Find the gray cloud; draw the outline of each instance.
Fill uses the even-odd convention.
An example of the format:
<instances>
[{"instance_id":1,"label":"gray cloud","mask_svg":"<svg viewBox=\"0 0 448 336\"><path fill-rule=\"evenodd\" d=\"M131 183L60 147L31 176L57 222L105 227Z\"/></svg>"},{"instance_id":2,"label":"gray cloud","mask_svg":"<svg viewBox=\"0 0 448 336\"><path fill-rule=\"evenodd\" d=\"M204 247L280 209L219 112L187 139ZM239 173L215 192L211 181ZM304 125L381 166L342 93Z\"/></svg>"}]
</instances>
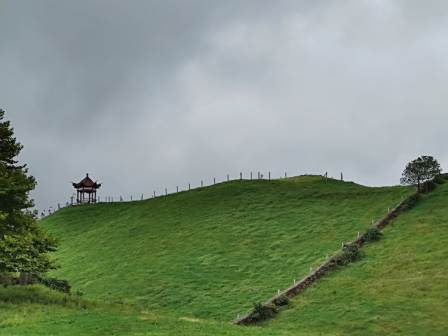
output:
<instances>
[{"instance_id":1,"label":"gray cloud","mask_svg":"<svg viewBox=\"0 0 448 336\"><path fill-rule=\"evenodd\" d=\"M7 112L25 149L21 158L40 182L34 195L40 208L66 200L72 192L69 182L82 177L87 171L104 183L102 195L149 195L153 190L174 189L176 185L197 184L203 179L210 181L215 176L222 179L229 173L235 176L241 171L272 171L277 177L286 170L291 174L328 171L335 176L342 170L347 178L374 185L397 183L404 163L420 154L432 154L448 167L448 155L442 140L448 119L446 111L448 101L445 82L448 74L447 5L441 1L188 1L3 1L0 6L0 104Z\"/></svg>"}]
</instances>

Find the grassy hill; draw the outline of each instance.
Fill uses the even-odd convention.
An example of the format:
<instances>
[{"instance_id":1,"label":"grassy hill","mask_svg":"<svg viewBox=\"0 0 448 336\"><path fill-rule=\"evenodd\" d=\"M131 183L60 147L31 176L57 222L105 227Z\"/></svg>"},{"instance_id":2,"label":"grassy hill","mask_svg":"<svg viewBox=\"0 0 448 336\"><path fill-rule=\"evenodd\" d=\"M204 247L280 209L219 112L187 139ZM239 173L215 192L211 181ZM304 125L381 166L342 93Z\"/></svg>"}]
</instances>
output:
<instances>
[{"instance_id":1,"label":"grassy hill","mask_svg":"<svg viewBox=\"0 0 448 336\"><path fill-rule=\"evenodd\" d=\"M70 297L36 286L31 287L7 288L0 287L0 336L53 336L71 336L75 335L98 336L110 335L125 336L161 336L180 335L191 336L226 335L259 336L265 335L265 329L243 329L225 322L219 322L185 318L159 314L145 310L138 310L128 306L91 302L74 297Z\"/></svg>"},{"instance_id":2,"label":"grassy hill","mask_svg":"<svg viewBox=\"0 0 448 336\"><path fill-rule=\"evenodd\" d=\"M76 290L85 291L84 297L69 297L37 287L0 288L0 335L106 335L230 335L255 336L278 335L445 335L447 328L448 290L448 247L448 184L438 186L435 191L425 196L415 208L401 215L385 230L381 241L364 246L362 259L323 278L289 304L276 318L255 327L240 327L229 324L237 312L244 312L255 301L268 299L278 289L290 285L293 278L299 278L309 272L310 265L317 265L325 255L340 248L340 242L353 239L357 232L369 226L372 218L378 218L412 190L400 187L370 188L349 183L309 176L273 181L236 181L147 201L82 206L64 209L42 222L61 240L61 248L56 257L63 266L52 275L70 280Z\"/></svg>"},{"instance_id":3,"label":"grassy hill","mask_svg":"<svg viewBox=\"0 0 448 336\"><path fill-rule=\"evenodd\" d=\"M75 335L96 336L112 335L121 336L167 336L174 335L197 336L222 335L261 336L266 335L265 329L255 328L242 329L229 323L179 317L166 314L161 315L156 312L145 310L138 310L130 306L92 302L74 297L70 297L36 286L31 287L7 288L0 287L0 336L7 336L71 336ZM280 332L275 335L288 335Z\"/></svg>"},{"instance_id":4,"label":"grassy hill","mask_svg":"<svg viewBox=\"0 0 448 336\"><path fill-rule=\"evenodd\" d=\"M70 280L75 290L80 290L90 299L129 304L153 311L184 317L228 321L250 308L254 302L264 300L309 272L310 266L317 265L329 254L340 247L342 241L353 239L359 231L363 230L412 190L400 187L370 188L350 183L323 179L316 175L271 181L235 181L146 201L79 206L64 209L47 218L42 224L61 240L57 258L62 267L52 275Z\"/></svg>"},{"instance_id":5,"label":"grassy hill","mask_svg":"<svg viewBox=\"0 0 448 336\"><path fill-rule=\"evenodd\" d=\"M272 328L293 332L299 328L313 334L338 335L447 335L448 323L448 184L444 184L428 195L412 210L399 216L393 223L384 230L384 236L381 241L366 246L363 250L365 254L363 259L323 279L292 302L292 307L267 324Z\"/></svg>"}]
</instances>

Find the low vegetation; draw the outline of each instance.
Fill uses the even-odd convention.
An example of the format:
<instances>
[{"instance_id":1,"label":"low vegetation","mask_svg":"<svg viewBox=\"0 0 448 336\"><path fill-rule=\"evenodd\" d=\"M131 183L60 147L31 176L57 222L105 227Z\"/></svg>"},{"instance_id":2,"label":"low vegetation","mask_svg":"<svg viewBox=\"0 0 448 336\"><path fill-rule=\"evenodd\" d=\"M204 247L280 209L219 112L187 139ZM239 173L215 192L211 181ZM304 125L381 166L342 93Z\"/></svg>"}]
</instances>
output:
<instances>
[{"instance_id":1,"label":"low vegetation","mask_svg":"<svg viewBox=\"0 0 448 336\"><path fill-rule=\"evenodd\" d=\"M348 244L344 244L341 253L339 253L336 257L336 264L340 266L344 266L348 264L358 260L361 256L359 248L356 244L352 243Z\"/></svg>"},{"instance_id":2,"label":"low vegetation","mask_svg":"<svg viewBox=\"0 0 448 336\"><path fill-rule=\"evenodd\" d=\"M377 228L376 227L372 227L365 231L364 238L366 242L373 242L377 241L381 239L382 235L381 231Z\"/></svg>"}]
</instances>

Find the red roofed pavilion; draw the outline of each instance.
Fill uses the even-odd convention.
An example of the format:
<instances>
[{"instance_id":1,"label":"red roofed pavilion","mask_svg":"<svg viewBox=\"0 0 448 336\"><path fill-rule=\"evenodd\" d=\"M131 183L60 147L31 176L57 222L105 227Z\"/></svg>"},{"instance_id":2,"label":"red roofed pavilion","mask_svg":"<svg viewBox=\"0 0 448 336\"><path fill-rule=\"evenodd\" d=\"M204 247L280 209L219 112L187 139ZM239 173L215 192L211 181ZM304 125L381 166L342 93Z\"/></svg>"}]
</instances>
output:
<instances>
[{"instance_id":1,"label":"red roofed pavilion","mask_svg":"<svg viewBox=\"0 0 448 336\"><path fill-rule=\"evenodd\" d=\"M97 199L96 196L96 192L101 186L101 184L100 184L95 181L95 182L90 178L88 174L85 175L87 176L78 183L72 183L73 187L77 190L77 202L78 204L85 203L96 203Z\"/></svg>"}]
</instances>

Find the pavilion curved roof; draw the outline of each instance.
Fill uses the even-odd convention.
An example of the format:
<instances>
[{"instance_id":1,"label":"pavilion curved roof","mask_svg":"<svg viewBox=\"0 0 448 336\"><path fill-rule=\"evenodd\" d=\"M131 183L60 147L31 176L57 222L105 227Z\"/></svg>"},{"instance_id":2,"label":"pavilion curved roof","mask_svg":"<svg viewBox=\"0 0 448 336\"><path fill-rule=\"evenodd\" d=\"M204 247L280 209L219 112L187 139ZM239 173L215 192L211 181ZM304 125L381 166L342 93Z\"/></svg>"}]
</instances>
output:
<instances>
[{"instance_id":1,"label":"pavilion curved roof","mask_svg":"<svg viewBox=\"0 0 448 336\"><path fill-rule=\"evenodd\" d=\"M85 177L78 183L72 183L75 188L96 188L94 189L100 188L101 184L98 183L93 181L89 176L87 173Z\"/></svg>"}]
</instances>

